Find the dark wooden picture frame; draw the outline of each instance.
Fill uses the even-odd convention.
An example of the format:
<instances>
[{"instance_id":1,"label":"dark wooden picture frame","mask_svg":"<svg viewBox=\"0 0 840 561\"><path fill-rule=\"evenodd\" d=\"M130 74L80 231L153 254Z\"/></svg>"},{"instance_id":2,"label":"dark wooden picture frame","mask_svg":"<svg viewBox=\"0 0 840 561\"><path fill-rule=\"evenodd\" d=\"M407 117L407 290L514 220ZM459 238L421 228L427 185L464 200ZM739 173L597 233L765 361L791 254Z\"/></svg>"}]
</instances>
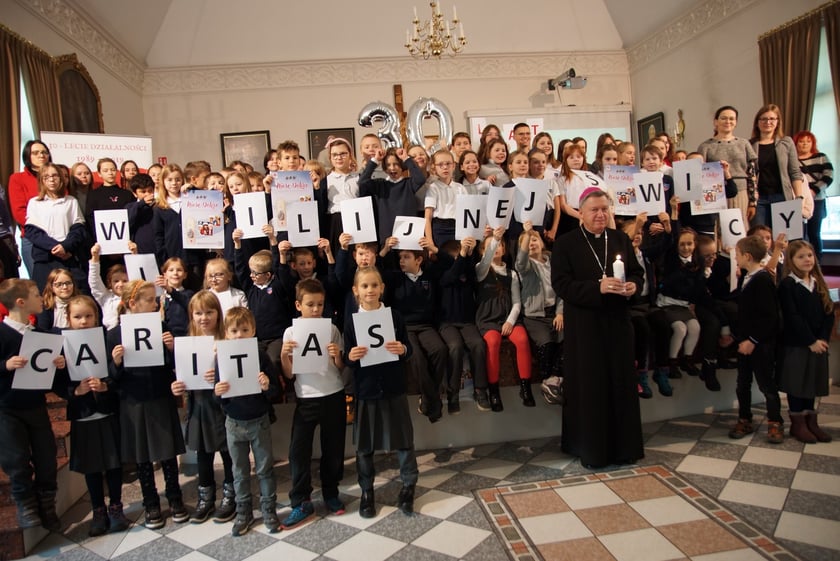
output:
<instances>
[{"instance_id":1,"label":"dark wooden picture frame","mask_svg":"<svg viewBox=\"0 0 840 561\"><path fill-rule=\"evenodd\" d=\"M646 146L655 135L658 132L665 131L664 112L659 112L637 121L637 131L638 137L637 139L639 148Z\"/></svg>"},{"instance_id":2,"label":"dark wooden picture frame","mask_svg":"<svg viewBox=\"0 0 840 561\"><path fill-rule=\"evenodd\" d=\"M227 167L232 162L239 160L247 163L253 166L254 170L263 173L264 169L264 158L271 146L269 130L261 130L220 134L223 167Z\"/></svg>"},{"instance_id":3,"label":"dark wooden picture frame","mask_svg":"<svg viewBox=\"0 0 840 561\"><path fill-rule=\"evenodd\" d=\"M332 137L338 137L348 141L352 149L352 154L355 158L355 129L351 127L349 128L309 129L307 132L310 159L316 159L325 161L329 164L329 158L326 154L322 159L320 156L331 136Z\"/></svg>"}]
</instances>

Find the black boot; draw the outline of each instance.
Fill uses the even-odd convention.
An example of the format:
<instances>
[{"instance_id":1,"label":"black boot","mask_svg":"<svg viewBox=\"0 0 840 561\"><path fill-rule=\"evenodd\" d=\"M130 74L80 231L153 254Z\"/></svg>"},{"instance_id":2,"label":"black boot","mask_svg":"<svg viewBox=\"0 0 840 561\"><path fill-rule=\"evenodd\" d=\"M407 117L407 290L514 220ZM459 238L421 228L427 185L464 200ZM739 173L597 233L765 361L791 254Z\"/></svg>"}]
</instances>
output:
<instances>
[{"instance_id":1,"label":"black boot","mask_svg":"<svg viewBox=\"0 0 840 561\"><path fill-rule=\"evenodd\" d=\"M91 537L95 537L103 535L110 529L110 521L107 510L105 506L101 506L93 509L93 514L89 529L88 535Z\"/></svg>"},{"instance_id":2,"label":"black boot","mask_svg":"<svg viewBox=\"0 0 840 561\"><path fill-rule=\"evenodd\" d=\"M368 490L363 490L359 507L359 515L363 518L372 518L376 516L374 493L374 489L366 489Z\"/></svg>"},{"instance_id":3,"label":"black boot","mask_svg":"<svg viewBox=\"0 0 840 561\"><path fill-rule=\"evenodd\" d=\"M488 390L491 409L494 412L500 412L504 409L500 395L498 383L492 383L488 385Z\"/></svg>"},{"instance_id":4,"label":"black boot","mask_svg":"<svg viewBox=\"0 0 840 561\"><path fill-rule=\"evenodd\" d=\"M700 377L703 380L706 387L709 391L720 391L721 387L720 383L716 376L717 364L714 362L708 360L704 360L702 366Z\"/></svg>"},{"instance_id":5,"label":"black boot","mask_svg":"<svg viewBox=\"0 0 840 561\"><path fill-rule=\"evenodd\" d=\"M38 513L38 502L35 497L32 497L17 501L17 521L20 528L30 528L40 526L42 525L41 519Z\"/></svg>"},{"instance_id":6,"label":"black boot","mask_svg":"<svg viewBox=\"0 0 840 561\"><path fill-rule=\"evenodd\" d=\"M224 523L233 519L236 514L236 507L234 487L232 482L225 482L223 485L223 494L218 509L215 510L214 523Z\"/></svg>"},{"instance_id":7,"label":"black boot","mask_svg":"<svg viewBox=\"0 0 840 561\"><path fill-rule=\"evenodd\" d=\"M404 485L401 490L398 497L398 509L406 515L412 515L414 512L414 505L415 485Z\"/></svg>"},{"instance_id":8,"label":"black boot","mask_svg":"<svg viewBox=\"0 0 840 561\"><path fill-rule=\"evenodd\" d=\"M680 368L684 371L690 376L698 376L702 373L692 361L691 357L683 356L680 360Z\"/></svg>"},{"instance_id":9,"label":"black boot","mask_svg":"<svg viewBox=\"0 0 840 561\"><path fill-rule=\"evenodd\" d=\"M529 407L535 407L535 401L531 389L531 383L530 379L520 379L520 392L519 394L524 406Z\"/></svg>"},{"instance_id":10,"label":"black boot","mask_svg":"<svg viewBox=\"0 0 840 561\"><path fill-rule=\"evenodd\" d=\"M61 524L56 511L56 491L46 491L40 493L38 497L38 513L41 519L42 526L46 529L52 532L56 532L60 530Z\"/></svg>"},{"instance_id":11,"label":"black boot","mask_svg":"<svg viewBox=\"0 0 840 561\"><path fill-rule=\"evenodd\" d=\"M205 522L211 514L215 511L216 489L215 485L208 486L198 486L198 500L193 514L190 521L197 524Z\"/></svg>"}]
</instances>

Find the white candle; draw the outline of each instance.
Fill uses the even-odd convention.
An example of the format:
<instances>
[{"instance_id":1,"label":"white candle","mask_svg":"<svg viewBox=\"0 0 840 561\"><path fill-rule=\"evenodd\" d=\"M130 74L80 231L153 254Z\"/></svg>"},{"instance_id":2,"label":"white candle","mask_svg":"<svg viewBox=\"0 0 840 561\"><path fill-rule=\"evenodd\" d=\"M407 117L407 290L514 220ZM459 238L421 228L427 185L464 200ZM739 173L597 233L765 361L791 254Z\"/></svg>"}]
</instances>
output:
<instances>
[{"instance_id":1,"label":"white candle","mask_svg":"<svg viewBox=\"0 0 840 561\"><path fill-rule=\"evenodd\" d=\"M446 26L446 30L447 28L446 35L447 37L451 37L450 23L447 19Z\"/></svg>"},{"instance_id":2,"label":"white candle","mask_svg":"<svg viewBox=\"0 0 840 561\"><path fill-rule=\"evenodd\" d=\"M465 35L464 34L463 22L459 23L459 28L460 38L463 39L464 39Z\"/></svg>"},{"instance_id":3,"label":"white candle","mask_svg":"<svg viewBox=\"0 0 840 561\"><path fill-rule=\"evenodd\" d=\"M407 45L410 44L410 34L409 30L406 30L406 43Z\"/></svg>"},{"instance_id":4,"label":"white candle","mask_svg":"<svg viewBox=\"0 0 840 561\"><path fill-rule=\"evenodd\" d=\"M415 5L413 9L414 17L414 21L418 21L418 18L417 9Z\"/></svg>"},{"instance_id":5,"label":"white candle","mask_svg":"<svg viewBox=\"0 0 840 561\"><path fill-rule=\"evenodd\" d=\"M435 5L435 13L438 15L442 14L441 13L441 7L440 2L437 2Z\"/></svg>"},{"instance_id":6,"label":"white candle","mask_svg":"<svg viewBox=\"0 0 840 561\"><path fill-rule=\"evenodd\" d=\"M457 9L455 5L453 5L453 21L457 21L458 20L457 13Z\"/></svg>"},{"instance_id":7,"label":"white candle","mask_svg":"<svg viewBox=\"0 0 840 561\"><path fill-rule=\"evenodd\" d=\"M619 279L622 283L626 282L625 270L625 266L622 260L620 255L617 255L615 260L613 263L613 277Z\"/></svg>"}]
</instances>

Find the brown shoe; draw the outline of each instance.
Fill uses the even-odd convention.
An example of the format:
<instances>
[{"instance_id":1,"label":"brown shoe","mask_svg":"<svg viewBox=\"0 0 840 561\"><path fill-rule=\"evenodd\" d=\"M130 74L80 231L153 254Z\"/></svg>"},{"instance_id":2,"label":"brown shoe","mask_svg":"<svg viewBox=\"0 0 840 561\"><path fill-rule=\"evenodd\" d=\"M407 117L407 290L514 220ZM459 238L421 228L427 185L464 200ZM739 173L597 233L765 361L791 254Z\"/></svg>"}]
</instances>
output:
<instances>
[{"instance_id":1,"label":"brown shoe","mask_svg":"<svg viewBox=\"0 0 840 561\"><path fill-rule=\"evenodd\" d=\"M767 442L774 444L779 444L783 443L784 439L784 435L783 424L780 422L768 422Z\"/></svg>"},{"instance_id":2,"label":"brown shoe","mask_svg":"<svg viewBox=\"0 0 840 561\"><path fill-rule=\"evenodd\" d=\"M750 419L739 419L733 428L729 432L729 437L732 439L740 439L748 435L753 433L755 429Z\"/></svg>"}]
</instances>

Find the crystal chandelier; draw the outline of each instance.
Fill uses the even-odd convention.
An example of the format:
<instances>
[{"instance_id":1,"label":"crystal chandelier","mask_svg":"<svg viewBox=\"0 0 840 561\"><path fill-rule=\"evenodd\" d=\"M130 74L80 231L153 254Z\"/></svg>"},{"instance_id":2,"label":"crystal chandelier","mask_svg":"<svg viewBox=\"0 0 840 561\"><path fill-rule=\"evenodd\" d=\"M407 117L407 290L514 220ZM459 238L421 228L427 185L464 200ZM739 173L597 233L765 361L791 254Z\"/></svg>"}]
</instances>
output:
<instances>
[{"instance_id":1,"label":"crystal chandelier","mask_svg":"<svg viewBox=\"0 0 840 561\"><path fill-rule=\"evenodd\" d=\"M440 3L433 1L429 3L432 10L432 18L420 24L415 6L412 22L412 30L406 30L406 41L405 45L412 57L427 59L431 57L439 58L444 54L454 56L462 51L467 42L464 33L463 24L458 18L456 9L453 5L453 17L451 21L445 20L441 12ZM457 29L457 37L453 35Z\"/></svg>"}]
</instances>

